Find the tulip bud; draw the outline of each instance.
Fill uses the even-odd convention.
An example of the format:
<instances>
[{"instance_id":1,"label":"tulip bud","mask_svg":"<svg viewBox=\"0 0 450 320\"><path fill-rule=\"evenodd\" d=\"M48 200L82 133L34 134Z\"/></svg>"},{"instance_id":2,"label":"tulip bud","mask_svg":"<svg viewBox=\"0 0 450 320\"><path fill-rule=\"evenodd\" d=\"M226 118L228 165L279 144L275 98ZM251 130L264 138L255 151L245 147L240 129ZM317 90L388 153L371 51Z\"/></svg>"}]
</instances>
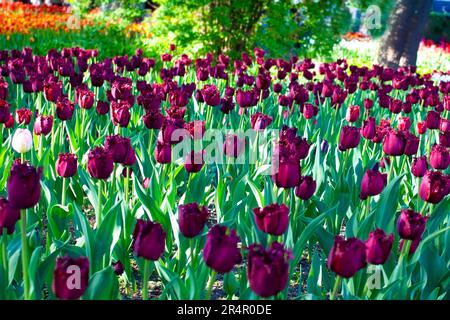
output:
<instances>
[{"instance_id":1,"label":"tulip bud","mask_svg":"<svg viewBox=\"0 0 450 320\"><path fill-rule=\"evenodd\" d=\"M289 222L289 210L287 206L283 204L281 205L275 203L262 208L257 208L253 209L255 220L257 225L260 230L266 233L277 236L282 235L287 229Z\"/></svg>"},{"instance_id":2,"label":"tulip bud","mask_svg":"<svg viewBox=\"0 0 450 320\"><path fill-rule=\"evenodd\" d=\"M239 238L237 235L235 230L229 230L226 226L214 225L207 234L205 246L203 252L203 257L207 266L219 273L223 274L231 271L235 265L241 263L242 257L238 246Z\"/></svg>"},{"instance_id":3,"label":"tulip bud","mask_svg":"<svg viewBox=\"0 0 450 320\"><path fill-rule=\"evenodd\" d=\"M346 120L349 122L355 122L359 119L360 115L360 110L359 106L355 105L353 106L349 106L347 109L346 116Z\"/></svg>"},{"instance_id":4,"label":"tulip bud","mask_svg":"<svg viewBox=\"0 0 450 320\"><path fill-rule=\"evenodd\" d=\"M376 125L375 118L373 117L369 117L365 120L364 121L361 130L361 135L366 139L372 139L375 137L376 131Z\"/></svg>"},{"instance_id":5,"label":"tulip bud","mask_svg":"<svg viewBox=\"0 0 450 320\"><path fill-rule=\"evenodd\" d=\"M400 117L398 120L398 129L402 131L409 131L411 126L411 119L408 117Z\"/></svg>"},{"instance_id":6,"label":"tulip bud","mask_svg":"<svg viewBox=\"0 0 450 320\"><path fill-rule=\"evenodd\" d=\"M42 135L40 134L46 135L50 133L52 129L53 123L53 117L51 114L50 116L38 115L35 120L34 127L34 133L37 135Z\"/></svg>"},{"instance_id":7,"label":"tulip bud","mask_svg":"<svg viewBox=\"0 0 450 320\"><path fill-rule=\"evenodd\" d=\"M273 180L279 188L292 188L298 186L300 182L301 176L301 170L299 162L294 160L292 161L285 161L281 160L276 166L272 166L274 171L277 169L278 170L271 175Z\"/></svg>"},{"instance_id":8,"label":"tulip bud","mask_svg":"<svg viewBox=\"0 0 450 320\"><path fill-rule=\"evenodd\" d=\"M114 273L119 276L123 274L124 272L124 267L121 261L115 261L117 262L113 262L112 264L113 270L114 268Z\"/></svg>"},{"instance_id":9,"label":"tulip bud","mask_svg":"<svg viewBox=\"0 0 450 320\"><path fill-rule=\"evenodd\" d=\"M7 199L0 197L0 235L4 234L3 233L4 228L6 228L7 235L8 234L12 234L14 231L16 223L20 218L20 210L11 206Z\"/></svg>"},{"instance_id":10,"label":"tulip bud","mask_svg":"<svg viewBox=\"0 0 450 320\"><path fill-rule=\"evenodd\" d=\"M165 248L165 244L166 234L161 225L161 224L155 222L138 219L133 233L133 241L132 245L134 253L137 257L141 257L145 259L155 261L159 259L163 253Z\"/></svg>"},{"instance_id":11,"label":"tulip bud","mask_svg":"<svg viewBox=\"0 0 450 320\"><path fill-rule=\"evenodd\" d=\"M170 163L171 161L171 145L168 143L163 143L157 142L156 147L154 153L155 160L159 163L164 164Z\"/></svg>"},{"instance_id":12,"label":"tulip bud","mask_svg":"<svg viewBox=\"0 0 450 320\"><path fill-rule=\"evenodd\" d=\"M419 190L419 195L422 200L435 204L440 202L450 191L447 179L441 172L432 171L428 171L422 179Z\"/></svg>"},{"instance_id":13,"label":"tulip bud","mask_svg":"<svg viewBox=\"0 0 450 320\"><path fill-rule=\"evenodd\" d=\"M15 111L15 119L18 124L22 124L27 125L29 124L31 120L32 114L31 110L30 110L26 108L22 108Z\"/></svg>"},{"instance_id":14,"label":"tulip bud","mask_svg":"<svg viewBox=\"0 0 450 320\"><path fill-rule=\"evenodd\" d=\"M225 155L236 158L240 156L245 150L245 138L241 139L236 135L227 135L224 142L223 147L223 151Z\"/></svg>"},{"instance_id":15,"label":"tulip bud","mask_svg":"<svg viewBox=\"0 0 450 320\"><path fill-rule=\"evenodd\" d=\"M383 142L383 152L388 155L395 156L399 156L404 154L404 152L406 144L406 140L402 132L401 131L389 130L385 137L384 141Z\"/></svg>"},{"instance_id":16,"label":"tulip bud","mask_svg":"<svg viewBox=\"0 0 450 320\"><path fill-rule=\"evenodd\" d=\"M375 229L377 230L371 232L368 239L365 244L366 248L366 262L375 265L383 264L386 262L390 255L394 239L394 235L391 233L389 236L385 234L384 230L380 229Z\"/></svg>"},{"instance_id":17,"label":"tulip bud","mask_svg":"<svg viewBox=\"0 0 450 320\"><path fill-rule=\"evenodd\" d=\"M268 297L273 296L284 290L287 284L289 275L289 260L292 259L292 253L284 248L283 245L277 242L273 242L267 250L258 244L253 244L249 246L248 263L248 268L247 275L250 287L256 294L262 297Z\"/></svg>"},{"instance_id":18,"label":"tulip bud","mask_svg":"<svg viewBox=\"0 0 450 320\"><path fill-rule=\"evenodd\" d=\"M422 215L421 214L410 209L402 209L401 213L397 222L397 231L399 235L402 239L406 239L410 240L419 239L421 238L426 226L427 217Z\"/></svg>"},{"instance_id":19,"label":"tulip bud","mask_svg":"<svg viewBox=\"0 0 450 320\"><path fill-rule=\"evenodd\" d=\"M432 147L430 154L430 165L435 169L442 170L446 170L447 168L450 164L450 154L448 148L444 146L438 144L434 144Z\"/></svg>"},{"instance_id":20,"label":"tulip bud","mask_svg":"<svg viewBox=\"0 0 450 320\"><path fill-rule=\"evenodd\" d=\"M305 176L300 179L300 184L296 187L295 192L296 196L302 199L303 200L307 200L311 198L314 193L316 189L316 183L311 176Z\"/></svg>"},{"instance_id":21,"label":"tulip bud","mask_svg":"<svg viewBox=\"0 0 450 320\"><path fill-rule=\"evenodd\" d=\"M380 194L385 186L386 180L387 175L379 172L377 167L376 169L368 169L365 173L362 179L361 186L360 198L363 200L367 199L368 196L374 196Z\"/></svg>"},{"instance_id":22,"label":"tulip bud","mask_svg":"<svg viewBox=\"0 0 450 320\"><path fill-rule=\"evenodd\" d=\"M412 174L416 177L423 177L427 171L428 170L427 157L425 156L421 156L423 157L414 157L411 166L411 170Z\"/></svg>"},{"instance_id":23,"label":"tulip bud","mask_svg":"<svg viewBox=\"0 0 450 320\"><path fill-rule=\"evenodd\" d=\"M66 178L72 177L76 172L77 170L77 159L76 155L69 153L62 153L58 155L58 158L56 162L56 170L59 176Z\"/></svg>"},{"instance_id":24,"label":"tulip bud","mask_svg":"<svg viewBox=\"0 0 450 320\"><path fill-rule=\"evenodd\" d=\"M336 236L332 247L328 257L327 266L330 269L338 275L345 278L350 278L358 271L366 266L366 251L365 244L357 238L350 238L346 240L340 236Z\"/></svg>"},{"instance_id":25,"label":"tulip bud","mask_svg":"<svg viewBox=\"0 0 450 320\"><path fill-rule=\"evenodd\" d=\"M97 147L90 150L88 154L88 161L87 168L89 173L93 178L107 180L112 173L114 166L113 159L111 153L106 149L101 147Z\"/></svg>"},{"instance_id":26,"label":"tulip bud","mask_svg":"<svg viewBox=\"0 0 450 320\"><path fill-rule=\"evenodd\" d=\"M440 114L437 112L433 110L429 110L431 111L428 111L425 122L426 122L426 127L431 130L434 129L439 129L440 121Z\"/></svg>"},{"instance_id":27,"label":"tulip bud","mask_svg":"<svg viewBox=\"0 0 450 320\"><path fill-rule=\"evenodd\" d=\"M250 120L251 122L251 126L253 130L258 131L263 130L267 127L272 123L272 117L266 115L259 112L257 112L252 115Z\"/></svg>"},{"instance_id":28,"label":"tulip bud","mask_svg":"<svg viewBox=\"0 0 450 320\"><path fill-rule=\"evenodd\" d=\"M184 167L187 172L191 173L195 173L199 172L202 168L204 164L203 155L204 157L204 151L197 152L191 151L190 153L186 155L185 160Z\"/></svg>"},{"instance_id":29,"label":"tulip bud","mask_svg":"<svg viewBox=\"0 0 450 320\"><path fill-rule=\"evenodd\" d=\"M10 116L10 110L9 103L1 99L0 100L0 123L5 123L9 120Z\"/></svg>"},{"instance_id":30,"label":"tulip bud","mask_svg":"<svg viewBox=\"0 0 450 320\"><path fill-rule=\"evenodd\" d=\"M348 149L355 148L359 145L360 139L360 129L356 127L347 126L343 126L341 132L340 131L339 146L339 150L341 151L345 151Z\"/></svg>"},{"instance_id":31,"label":"tulip bud","mask_svg":"<svg viewBox=\"0 0 450 320\"><path fill-rule=\"evenodd\" d=\"M33 142L31 133L28 129L24 129L18 128L15 132L13 137L12 140L12 148L17 152L21 154L25 153L31 150Z\"/></svg>"},{"instance_id":32,"label":"tulip bud","mask_svg":"<svg viewBox=\"0 0 450 320\"><path fill-rule=\"evenodd\" d=\"M220 93L215 85L206 85L202 88L201 92L204 102L208 105L213 107L219 105L220 101Z\"/></svg>"},{"instance_id":33,"label":"tulip bud","mask_svg":"<svg viewBox=\"0 0 450 320\"><path fill-rule=\"evenodd\" d=\"M111 154L114 162L117 163L122 163L124 162L131 147L130 139L119 135L113 135L111 136L106 136L105 141L105 149L108 150Z\"/></svg>"},{"instance_id":34,"label":"tulip bud","mask_svg":"<svg viewBox=\"0 0 450 320\"><path fill-rule=\"evenodd\" d=\"M209 215L208 209L204 206L199 206L196 202L183 205L179 205L178 210L178 220L180 231L185 237L190 238L195 237L200 234L203 230Z\"/></svg>"},{"instance_id":35,"label":"tulip bud","mask_svg":"<svg viewBox=\"0 0 450 320\"><path fill-rule=\"evenodd\" d=\"M80 298L84 293L88 287L89 273L89 260L85 257L80 257L76 259L73 259L68 256L61 258L57 258L55 268L53 274L52 290L58 299L65 300L75 300Z\"/></svg>"}]
</instances>

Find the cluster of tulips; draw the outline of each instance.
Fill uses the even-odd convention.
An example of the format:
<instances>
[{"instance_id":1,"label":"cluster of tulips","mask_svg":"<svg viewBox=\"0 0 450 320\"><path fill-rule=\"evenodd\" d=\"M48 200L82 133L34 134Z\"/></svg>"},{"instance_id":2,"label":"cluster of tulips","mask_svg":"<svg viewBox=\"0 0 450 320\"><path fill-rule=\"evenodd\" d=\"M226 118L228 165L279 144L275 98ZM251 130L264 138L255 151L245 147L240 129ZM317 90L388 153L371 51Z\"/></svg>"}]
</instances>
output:
<instances>
[{"instance_id":1,"label":"cluster of tulips","mask_svg":"<svg viewBox=\"0 0 450 320\"><path fill-rule=\"evenodd\" d=\"M244 52L241 59L233 61L223 53L193 60L173 45L158 59L145 57L139 48L133 56L118 56L99 61L97 51L72 48L49 51L46 56L34 55L31 49L0 51L0 169L0 186L4 191L0 199L1 269L0 286L4 298L110 299L136 297L149 298L149 279L158 278L164 288L160 298L210 299L217 280L223 281L223 297L247 299L278 297L338 298L340 294L345 298L441 298L449 294L442 283L448 275L448 240L450 140L450 82L435 83L429 75L418 75L413 67L394 70L375 65L371 68L348 65L345 59L316 65L313 61L292 56L289 60L267 58L263 49L255 48L253 57ZM244 159L255 143L235 132L226 134L216 151L226 156L227 164L206 161L205 134L211 129L242 131L249 129L256 133L256 145L264 134L276 129L277 137L261 147L270 151L270 174L264 174L263 152L254 164ZM366 274L358 272L368 264L380 266L387 286L367 291ZM296 275L302 259L310 263L306 293L301 278ZM181 157L173 151L188 140L195 146ZM409 278L421 278L421 293L411 287ZM442 263L431 265L430 258ZM401 183L407 173L410 179Z\"/></svg>"}]
</instances>

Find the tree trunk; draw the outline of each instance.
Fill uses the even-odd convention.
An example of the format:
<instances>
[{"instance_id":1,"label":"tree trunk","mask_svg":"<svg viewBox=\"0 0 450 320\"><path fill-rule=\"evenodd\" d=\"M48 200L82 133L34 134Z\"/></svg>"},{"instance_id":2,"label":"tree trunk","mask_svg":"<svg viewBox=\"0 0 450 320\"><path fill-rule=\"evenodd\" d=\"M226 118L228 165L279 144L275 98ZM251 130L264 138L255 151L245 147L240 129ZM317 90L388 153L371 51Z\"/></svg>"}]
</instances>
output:
<instances>
[{"instance_id":1,"label":"tree trunk","mask_svg":"<svg viewBox=\"0 0 450 320\"><path fill-rule=\"evenodd\" d=\"M378 54L378 63L387 67L396 68L400 66L408 66L416 64L418 48L422 37L432 4L432 0L398 0L396 5L391 14L389 21L389 27L382 39Z\"/></svg>"}]
</instances>

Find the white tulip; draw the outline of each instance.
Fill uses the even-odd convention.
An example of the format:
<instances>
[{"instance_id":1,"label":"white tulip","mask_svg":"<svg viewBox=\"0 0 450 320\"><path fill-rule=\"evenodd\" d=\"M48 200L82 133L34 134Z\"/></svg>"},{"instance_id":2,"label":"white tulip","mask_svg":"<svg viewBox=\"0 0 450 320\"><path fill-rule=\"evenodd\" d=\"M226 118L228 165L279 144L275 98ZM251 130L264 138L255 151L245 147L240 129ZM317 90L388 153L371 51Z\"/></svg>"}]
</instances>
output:
<instances>
[{"instance_id":1,"label":"white tulip","mask_svg":"<svg viewBox=\"0 0 450 320\"><path fill-rule=\"evenodd\" d=\"M20 128L16 130L12 139L12 148L17 152L22 154L27 152L31 150L33 142L31 132L27 129L22 129Z\"/></svg>"}]
</instances>

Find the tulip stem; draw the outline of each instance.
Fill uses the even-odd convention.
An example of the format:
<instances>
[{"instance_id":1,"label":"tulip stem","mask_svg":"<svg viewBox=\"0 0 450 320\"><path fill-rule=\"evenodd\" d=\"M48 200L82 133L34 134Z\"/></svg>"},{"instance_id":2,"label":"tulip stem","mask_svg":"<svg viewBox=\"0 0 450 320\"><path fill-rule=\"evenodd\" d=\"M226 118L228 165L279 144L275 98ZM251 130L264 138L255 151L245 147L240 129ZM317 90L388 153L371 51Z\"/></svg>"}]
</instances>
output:
<instances>
[{"instance_id":1,"label":"tulip stem","mask_svg":"<svg viewBox=\"0 0 450 320\"><path fill-rule=\"evenodd\" d=\"M23 153L21 153L21 163L24 163L25 161L25 154Z\"/></svg>"},{"instance_id":2,"label":"tulip stem","mask_svg":"<svg viewBox=\"0 0 450 320\"><path fill-rule=\"evenodd\" d=\"M38 138L39 142L38 143L38 157L40 161L42 157L43 143L43 134L40 134Z\"/></svg>"},{"instance_id":3,"label":"tulip stem","mask_svg":"<svg viewBox=\"0 0 450 320\"><path fill-rule=\"evenodd\" d=\"M142 299L144 300L148 300L148 288L149 270L150 269L149 266L150 260L145 259L144 264L143 277L141 286L142 294Z\"/></svg>"},{"instance_id":4,"label":"tulip stem","mask_svg":"<svg viewBox=\"0 0 450 320\"><path fill-rule=\"evenodd\" d=\"M103 180L101 179L99 179L98 184L98 189L97 206L96 215L97 229L98 229L102 221L101 207L102 197L102 192Z\"/></svg>"},{"instance_id":5,"label":"tulip stem","mask_svg":"<svg viewBox=\"0 0 450 320\"><path fill-rule=\"evenodd\" d=\"M330 300L335 300L337 294L342 280L341 276L337 275L335 281L334 285L330 298Z\"/></svg>"},{"instance_id":6,"label":"tulip stem","mask_svg":"<svg viewBox=\"0 0 450 320\"><path fill-rule=\"evenodd\" d=\"M212 289L213 286L216 278L217 272L214 270L213 270L210 277L208 282L207 287L206 293L205 300L209 300L211 299Z\"/></svg>"},{"instance_id":7,"label":"tulip stem","mask_svg":"<svg viewBox=\"0 0 450 320\"><path fill-rule=\"evenodd\" d=\"M191 238L190 240L191 254L191 263L193 268L195 268L196 263L195 246L195 238Z\"/></svg>"},{"instance_id":8,"label":"tulip stem","mask_svg":"<svg viewBox=\"0 0 450 320\"><path fill-rule=\"evenodd\" d=\"M7 247L8 243L7 234L7 228L3 228L2 239L2 257L4 272L5 277L7 278L8 276L8 260Z\"/></svg>"},{"instance_id":9,"label":"tulip stem","mask_svg":"<svg viewBox=\"0 0 450 320\"><path fill-rule=\"evenodd\" d=\"M124 194L125 206L128 207L128 203L129 181L129 168L127 167L125 167L125 171L124 186Z\"/></svg>"},{"instance_id":10,"label":"tulip stem","mask_svg":"<svg viewBox=\"0 0 450 320\"><path fill-rule=\"evenodd\" d=\"M24 293L24 297L25 301L30 299L29 294L29 289L28 258L28 247L26 229L26 209L22 209L20 210L21 220L21 234L22 256L22 267L23 271Z\"/></svg>"},{"instance_id":11,"label":"tulip stem","mask_svg":"<svg viewBox=\"0 0 450 320\"><path fill-rule=\"evenodd\" d=\"M400 259L402 260L406 260L408 256L412 242L413 241L405 239L403 243L403 245L402 249L400 253Z\"/></svg>"},{"instance_id":12,"label":"tulip stem","mask_svg":"<svg viewBox=\"0 0 450 320\"><path fill-rule=\"evenodd\" d=\"M62 178L62 192L61 205L64 206L65 206L66 198L67 180L69 178Z\"/></svg>"}]
</instances>

